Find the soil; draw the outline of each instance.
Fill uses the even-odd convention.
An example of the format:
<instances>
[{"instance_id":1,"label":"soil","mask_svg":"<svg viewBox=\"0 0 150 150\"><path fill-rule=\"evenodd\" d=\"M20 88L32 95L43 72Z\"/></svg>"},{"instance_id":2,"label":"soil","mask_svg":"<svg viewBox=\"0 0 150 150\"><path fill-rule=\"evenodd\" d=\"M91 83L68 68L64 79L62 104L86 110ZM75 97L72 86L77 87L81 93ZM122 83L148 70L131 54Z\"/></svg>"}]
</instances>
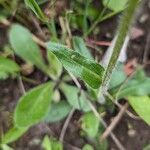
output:
<instances>
[{"instance_id":1,"label":"soil","mask_svg":"<svg viewBox=\"0 0 150 150\"><path fill-rule=\"evenodd\" d=\"M136 120L125 115L124 115L119 123L113 131L116 136L121 142L127 150L141 150L150 143L150 127L145 123L141 120ZM138 15L137 20L134 26L138 28L144 32L143 35L130 41L127 52L128 56L128 60L136 58L139 63L142 63L145 50L149 44L149 50L147 53L147 64L145 64L145 69L148 75L150 75L150 66L148 65L150 60L150 43L147 43L148 34L150 34L150 1L148 0L143 4L143 8L139 11ZM12 126L11 121L12 123L12 114L18 99L22 94L20 88L19 81L16 79L9 79L5 81L0 81L0 133L6 132L8 128ZM52 135L58 139L64 122L62 121L54 124L48 124L41 123L36 126L31 128L24 136L10 146L15 147L15 150L41 150L40 145L41 140L45 134ZM83 138L79 135L80 129L79 122L81 114L76 111L70 123L65 136L64 142L65 150L77 150L76 147L81 148L88 140ZM99 25L101 30L100 36L97 37L97 40L111 40L113 36L116 29L116 25L117 23L118 17L114 17L104 22ZM41 82L47 80L42 73L36 70L29 76ZM6 29L0 26L0 48L7 41L6 34ZM110 137L108 139L109 150L116 150L118 149ZM24 82L26 91L34 85ZM109 123L113 116L109 114L105 119Z\"/></svg>"}]
</instances>

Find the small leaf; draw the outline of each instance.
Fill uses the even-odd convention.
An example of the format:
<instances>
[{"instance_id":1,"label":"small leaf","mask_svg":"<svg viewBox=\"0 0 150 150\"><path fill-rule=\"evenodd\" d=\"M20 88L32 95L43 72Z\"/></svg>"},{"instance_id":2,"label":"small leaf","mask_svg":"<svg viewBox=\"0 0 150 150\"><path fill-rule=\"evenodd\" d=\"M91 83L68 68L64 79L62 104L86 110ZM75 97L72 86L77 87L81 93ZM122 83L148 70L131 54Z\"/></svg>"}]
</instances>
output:
<instances>
[{"instance_id":1,"label":"small leaf","mask_svg":"<svg viewBox=\"0 0 150 150\"><path fill-rule=\"evenodd\" d=\"M66 102L65 101L61 101L61 102L54 104L52 104L49 110L49 114L48 112L46 116L44 119L45 121L50 123L59 121L63 119L68 115L71 110L71 109L70 105Z\"/></svg>"},{"instance_id":2,"label":"small leaf","mask_svg":"<svg viewBox=\"0 0 150 150\"><path fill-rule=\"evenodd\" d=\"M84 92L80 93L80 90L74 86L69 85L65 84L62 84L61 87L60 87L66 97L69 104L73 107L77 109L82 110L85 112L90 111L91 109L87 102L85 94L83 93Z\"/></svg>"},{"instance_id":3,"label":"small leaf","mask_svg":"<svg viewBox=\"0 0 150 150\"><path fill-rule=\"evenodd\" d=\"M48 71L50 75L53 79L58 79L62 72L62 65L60 61L58 59L51 51L47 51L47 55L49 63L49 67Z\"/></svg>"},{"instance_id":4,"label":"small leaf","mask_svg":"<svg viewBox=\"0 0 150 150\"><path fill-rule=\"evenodd\" d=\"M14 116L14 120L15 124L16 125L20 127L24 127L31 126L41 121L43 118L47 113L49 109L52 97L53 89L53 87L51 83L46 83L44 84L39 86L35 88L34 88L21 97L19 101L15 110Z\"/></svg>"},{"instance_id":5,"label":"small leaf","mask_svg":"<svg viewBox=\"0 0 150 150\"><path fill-rule=\"evenodd\" d=\"M42 148L43 146L44 150L63 150L63 146L60 142L53 138L49 138L48 136L45 136L42 143Z\"/></svg>"},{"instance_id":6,"label":"small leaf","mask_svg":"<svg viewBox=\"0 0 150 150\"><path fill-rule=\"evenodd\" d=\"M75 50L79 53L87 58L91 59L92 61L93 59L93 58L91 54L87 48L83 39L79 37L75 36L77 37L73 37L73 46L74 50Z\"/></svg>"},{"instance_id":7,"label":"small leaf","mask_svg":"<svg viewBox=\"0 0 150 150\"><path fill-rule=\"evenodd\" d=\"M82 150L94 150L94 149L91 145L87 144L83 146L85 147L82 148Z\"/></svg>"},{"instance_id":8,"label":"small leaf","mask_svg":"<svg viewBox=\"0 0 150 150\"><path fill-rule=\"evenodd\" d=\"M10 75L14 75L20 71L18 70L20 70L18 65L13 61L7 58L0 56L0 79L5 79Z\"/></svg>"},{"instance_id":9,"label":"small leaf","mask_svg":"<svg viewBox=\"0 0 150 150\"><path fill-rule=\"evenodd\" d=\"M1 146L2 150L14 150L14 149L4 144L4 145Z\"/></svg>"},{"instance_id":10,"label":"small leaf","mask_svg":"<svg viewBox=\"0 0 150 150\"><path fill-rule=\"evenodd\" d=\"M124 10L128 0L103 0L103 3L105 7L107 7L115 12L116 12Z\"/></svg>"},{"instance_id":11,"label":"small leaf","mask_svg":"<svg viewBox=\"0 0 150 150\"><path fill-rule=\"evenodd\" d=\"M115 70L113 71L109 85L109 87L110 89L120 85L122 83L126 80L127 76L124 71L123 69L124 65L120 63L115 67Z\"/></svg>"},{"instance_id":12,"label":"small leaf","mask_svg":"<svg viewBox=\"0 0 150 150\"><path fill-rule=\"evenodd\" d=\"M150 150L150 144L147 145L147 146L142 149L144 150Z\"/></svg>"},{"instance_id":13,"label":"small leaf","mask_svg":"<svg viewBox=\"0 0 150 150\"><path fill-rule=\"evenodd\" d=\"M75 75L79 77L83 80L90 86L95 89L99 88L101 84L104 71L104 68L94 61L88 59L84 57L78 53L68 48L67 47L60 44L50 42L47 44L48 50L51 50L58 58L61 62L65 68L66 70L71 72Z\"/></svg>"},{"instance_id":14,"label":"small leaf","mask_svg":"<svg viewBox=\"0 0 150 150\"><path fill-rule=\"evenodd\" d=\"M96 117L92 112L90 112L85 114L84 114L81 119L82 121L82 125L81 126L83 131L85 131L88 136L92 138L96 137L97 133L98 133L99 125L99 121Z\"/></svg>"},{"instance_id":15,"label":"small leaf","mask_svg":"<svg viewBox=\"0 0 150 150\"><path fill-rule=\"evenodd\" d=\"M35 65L40 69L45 72L47 71L47 67L44 62L44 61L40 52L40 50L37 44L33 41L32 36L32 35L29 31L29 30L22 26L18 24L14 24L16 25L12 25L9 35L10 43L16 54L22 58L22 59Z\"/></svg>"},{"instance_id":16,"label":"small leaf","mask_svg":"<svg viewBox=\"0 0 150 150\"><path fill-rule=\"evenodd\" d=\"M52 150L51 144L50 140L48 136L45 136L42 142L42 148L45 150Z\"/></svg>"},{"instance_id":17,"label":"small leaf","mask_svg":"<svg viewBox=\"0 0 150 150\"><path fill-rule=\"evenodd\" d=\"M3 137L2 140L2 144L8 144L15 141L27 131L29 129L26 127L21 128L15 127L11 128Z\"/></svg>"},{"instance_id":18,"label":"small leaf","mask_svg":"<svg viewBox=\"0 0 150 150\"><path fill-rule=\"evenodd\" d=\"M35 0L25 0L26 7L27 5L36 15L41 21L46 22L48 21L48 19L44 14L38 4Z\"/></svg>"},{"instance_id":19,"label":"small leaf","mask_svg":"<svg viewBox=\"0 0 150 150\"><path fill-rule=\"evenodd\" d=\"M150 125L150 98L147 96L130 96L129 95L128 100L130 104L139 116L149 125Z\"/></svg>"}]
</instances>

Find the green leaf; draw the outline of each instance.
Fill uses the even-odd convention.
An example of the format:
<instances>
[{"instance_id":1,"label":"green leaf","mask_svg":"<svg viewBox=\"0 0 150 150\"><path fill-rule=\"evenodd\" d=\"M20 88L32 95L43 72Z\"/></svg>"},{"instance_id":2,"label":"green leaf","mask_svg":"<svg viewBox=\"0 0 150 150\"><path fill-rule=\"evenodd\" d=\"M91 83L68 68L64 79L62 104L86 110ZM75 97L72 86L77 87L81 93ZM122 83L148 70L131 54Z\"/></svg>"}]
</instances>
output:
<instances>
[{"instance_id":1,"label":"green leaf","mask_svg":"<svg viewBox=\"0 0 150 150\"><path fill-rule=\"evenodd\" d=\"M60 44L49 42L47 45L48 50L50 50L56 55L63 65L67 71L71 72L75 75L79 77L83 80L90 86L95 89L99 88L101 84L104 71L104 68L94 61L90 60L85 57L84 57L78 53L68 48L67 47Z\"/></svg>"},{"instance_id":2,"label":"green leaf","mask_svg":"<svg viewBox=\"0 0 150 150\"><path fill-rule=\"evenodd\" d=\"M48 113L44 119L44 121L48 122L50 123L59 121L63 119L68 115L71 110L71 109L70 105L66 102L65 101L61 101L61 102L55 104L55 103L51 105L51 106Z\"/></svg>"},{"instance_id":3,"label":"green leaf","mask_svg":"<svg viewBox=\"0 0 150 150\"><path fill-rule=\"evenodd\" d=\"M7 58L0 56L0 79L4 79L8 78L9 75L14 75L19 72L20 69L18 65L13 61Z\"/></svg>"},{"instance_id":4,"label":"green leaf","mask_svg":"<svg viewBox=\"0 0 150 150\"><path fill-rule=\"evenodd\" d=\"M150 144L147 145L147 146L142 149L144 150L150 150Z\"/></svg>"},{"instance_id":5,"label":"green leaf","mask_svg":"<svg viewBox=\"0 0 150 150\"><path fill-rule=\"evenodd\" d=\"M12 47L17 55L21 57L22 59L35 65L40 69L45 72L47 72L47 66L46 66L42 57L42 53L41 55L40 50L37 44L33 41L32 36L32 35L29 31L29 30L22 26L18 24L14 24L16 25L12 25L9 35L10 42Z\"/></svg>"},{"instance_id":6,"label":"green leaf","mask_svg":"<svg viewBox=\"0 0 150 150\"><path fill-rule=\"evenodd\" d=\"M1 146L2 150L15 150L10 147L4 144L4 145Z\"/></svg>"},{"instance_id":7,"label":"green leaf","mask_svg":"<svg viewBox=\"0 0 150 150\"><path fill-rule=\"evenodd\" d=\"M75 36L74 38L73 36L73 46L74 50L75 50L82 55L92 60L93 60L93 58L91 54L87 48L83 39L79 37Z\"/></svg>"},{"instance_id":8,"label":"green leaf","mask_svg":"<svg viewBox=\"0 0 150 150\"><path fill-rule=\"evenodd\" d=\"M51 51L47 51L47 56L49 63L49 67L48 71L51 77L56 80L57 79L59 78L62 72L62 68L63 70L62 65L58 59Z\"/></svg>"},{"instance_id":9,"label":"green leaf","mask_svg":"<svg viewBox=\"0 0 150 150\"><path fill-rule=\"evenodd\" d=\"M126 6L128 0L103 0L103 4L106 8L107 7L113 11L116 12L124 10Z\"/></svg>"},{"instance_id":10,"label":"green leaf","mask_svg":"<svg viewBox=\"0 0 150 150\"><path fill-rule=\"evenodd\" d=\"M48 19L44 14L36 1L37 0L25 0L26 7L27 5L35 14L41 21L46 22L48 21Z\"/></svg>"},{"instance_id":11,"label":"green leaf","mask_svg":"<svg viewBox=\"0 0 150 150\"><path fill-rule=\"evenodd\" d=\"M120 90L117 96L119 99L127 96L141 96L145 95L150 94L150 89L149 91L150 87L150 78L146 77L141 80L133 79L128 81L122 89L123 90Z\"/></svg>"},{"instance_id":12,"label":"green leaf","mask_svg":"<svg viewBox=\"0 0 150 150\"><path fill-rule=\"evenodd\" d=\"M46 135L43 140L42 143L42 148L45 150L52 150L51 143L49 137Z\"/></svg>"},{"instance_id":13,"label":"green leaf","mask_svg":"<svg viewBox=\"0 0 150 150\"><path fill-rule=\"evenodd\" d=\"M16 126L23 127L31 126L39 122L44 118L47 113L49 109L51 102L51 101L53 94L53 87L51 83L46 83L44 84L39 86L35 88L34 88L21 97L19 101L15 110L14 117L14 121Z\"/></svg>"},{"instance_id":14,"label":"green leaf","mask_svg":"<svg viewBox=\"0 0 150 150\"><path fill-rule=\"evenodd\" d=\"M117 96L118 99L123 98L129 96L142 96L150 94L150 78L146 76L144 71L143 68L139 67L136 71L134 75L133 75L131 79L126 80L121 86L121 87L119 86L115 87L112 89L110 89L110 93L112 93L112 96L113 94L115 98ZM117 78L113 76L112 79L113 81L113 77L115 81L116 79ZM120 76L119 74L118 76ZM116 75L117 77L117 74Z\"/></svg>"},{"instance_id":15,"label":"green leaf","mask_svg":"<svg viewBox=\"0 0 150 150\"><path fill-rule=\"evenodd\" d=\"M83 131L85 131L88 136L92 138L96 137L97 133L98 133L99 125L99 121L96 117L92 112L90 112L85 114L84 114L81 119L82 121L82 125L81 126Z\"/></svg>"},{"instance_id":16,"label":"green leaf","mask_svg":"<svg viewBox=\"0 0 150 150\"><path fill-rule=\"evenodd\" d=\"M63 150L63 146L60 142L53 138L49 138L48 136L45 136L42 143L42 146L44 150Z\"/></svg>"},{"instance_id":17,"label":"green leaf","mask_svg":"<svg viewBox=\"0 0 150 150\"><path fill-rule=\"evenodd\" d=\"M127 76L124 71L124 65L121 63L119 63L115 68L115 70L113 71L109 85L109 87L110 89L120 85L122 83L126 80Z\"/></svg>"},{"instance_id":18,"label":"green leaf","mask_svg":"<svg viewBox=\"0 0 150 150\"><path fill-rule=\"evenodd\" d=\"M150 98L147 96L130 96L129 95L128 100L130 104L139 116L149 125L150 125Z\"/></svg>"},{"instance_id":19,"label":"green leaf","mask_svg":"<svg viewBox=\"0 0 150 150\"><path fill-rule=\"evenodd\" d=\"M7 144L11 143L15 141L27 131L29 129L26 127L21 128L15 127L12 128L5 134L4 135L2 138L2 144Z\"/></svg>"},{"instance_id":20,"label":"green leaf","mask_svg":"<svg viewBox=\"0 0 150 150\"><path fill-rule=\"evenodd\" d=\"M82 150L94 150L94 149L91 145L87 144L83 146L85 147L82 148Z\"/></svg>"},{"instance_id":21,"label":"green leaf","mask_svg":"<svg viewBox=\"0 0 150 150\"><path fill-rule=\"evenodd\" d=\"M38 5L39 4L43 4L49 1L50 0L37 0Z\"/></svg>"},{"instance_id":22,"label":"green leaf","mask_svg":"<svg viewBox=\"0 0 150 150\"><path fill-rule=\"evenodd\" d=\"M73 107L77 109L82 110L85 112L90 111L91 109L87 102L85 94L82 92L80 94L80 91L77 87L65 84L62 84L61 87L60 87L64 94L67 99L68 103Z\"/></svg>"}]
</instances>

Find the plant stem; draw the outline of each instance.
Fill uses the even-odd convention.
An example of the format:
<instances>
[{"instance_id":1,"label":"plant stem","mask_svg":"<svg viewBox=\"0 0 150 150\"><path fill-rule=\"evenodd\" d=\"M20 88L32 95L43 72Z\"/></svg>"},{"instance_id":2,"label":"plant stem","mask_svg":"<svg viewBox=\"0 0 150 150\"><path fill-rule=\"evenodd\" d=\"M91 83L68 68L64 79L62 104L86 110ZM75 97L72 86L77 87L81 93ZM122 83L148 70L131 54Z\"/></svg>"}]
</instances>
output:
<instances>
[{"instance_id":1,"label":"plant stem","mask_svg":"<svg viewBox=\"0 0 150 150\"><path fill-rule=\"evenodd\" d=\"M88 24L87 20L88 16L88 9L91 2L91 0L86 0L85 3L86 1L85 6L85 10L83 20L83 26L82 24L83 32L83 36L85 36L86 32L87 34L88 28Z\"/></svg>"},{"instance_id":2,"label":"plant stem","mask_svg":"<svg viewBox=\"0 0 150 150\"><path fill-rule=\"evenodd\" d=\"M86 30L88 31L84 33L84 38L86 38L94 29L97 25L97 24L101 22L101 20L103 17L103 16L105 13L107 9L107 5L109 4L110 0L108 0L106 5L102 10L98 17L89 29L90 30Z\"/></svg>"},{"instance_id":3,"label":"plant stem","mask_svg":"<svg viewBox=\"0 0 150 150\"><path fill-rule=\"evenodd\" d=\"M127 8L126 8L124 13L120 22L120 26L119 27L117 39L115 44L113 52L111 57L107 68L105 72L103 82L102 87L105 91L105 87L107 90L107 86L113 70L114 69L116 64L122 47L125 39L129 31L130 26L132 22L132 20L134 16L135 11L138 5L137 5L139 1L140 0L128 0L128 4Z\"/></svg>"},{"instance_id":4,"label":"plant stem","mask_svg":"<svg viewBox=\"0 0 150 150\"><path fill-rule=\"evenodd\" d=\"M56 29L55 23L54 16L52 16L51 20L47 23L46 24L49 30L49 31L52 35L52 39L50 40L54 41L58 41ZM51 11L55 11L54 5L57 0L52 0L51 5L51 7L49 7L53 10Z\"/></svg>"}]
</instances>

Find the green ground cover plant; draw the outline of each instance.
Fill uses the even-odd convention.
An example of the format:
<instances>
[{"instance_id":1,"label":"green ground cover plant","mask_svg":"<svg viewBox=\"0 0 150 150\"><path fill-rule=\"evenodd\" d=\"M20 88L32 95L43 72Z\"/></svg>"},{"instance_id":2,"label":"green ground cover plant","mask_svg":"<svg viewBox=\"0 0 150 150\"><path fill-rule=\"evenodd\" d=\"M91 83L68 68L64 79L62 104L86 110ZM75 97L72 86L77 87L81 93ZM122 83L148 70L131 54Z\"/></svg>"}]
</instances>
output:
<instances>
[{"instance_id":1,"label":"green ground cover plant","mask_svg":"<svg viewBox=\"0 0 150 150\"><path fill-rule=\"evenodd\" d=\"M123 71L124 65L117 62L120 52L126 36L130 31L134 18L135 13L140 4L140 0L124 0L120 1L114 0L103 0L104 9L99 14L96 10L92 11L94 6L91 5L91 0L86 0L85 11L80 14L80 18L76 24L77 17L69 13L65 15L71 27L76 28L82 26L83 34L82 36L75 36L71 37L71 48L64 41L68 35L67 31L63 34L63 38L59 38L55 25L54 18L49 19L44 13L41 8L41 4L47 2L47 0L25 0L24 5L45 25L52 37L50 41L42 42L40 46L35 39L35 37L27 27L17 23L11 24L9 31L9 44L13 51L13 54L23 61L36 67L48 77L48 81L24 92L18 101L13 114L13 127L1 136L1 149L6 150L12 149L7 145L14 142L30 129L32 127L42 122L47 123L52 123L60 121L64 119L73 111L77 110L82 112L81 123L82 132L81 133L82 137L87 136L96 143L98 149L107 149L107 140L99 144L99 135L101 135L105 128L101 116L105 111L105 105L110 104L111 109L113 109L114 105L111 101L117 102L121 99L126 99L130 105L141 118L150 126L150 96L150 78L146 76L142 67L138 66L134 74L129 78ZM123 12L117 32L117 38L113 52L107 68L105 68L95 60L86 45L83 39L92 33L97 24L121 12ZM0 56L0 80L4 80L9 77L18 78L22 78L20 66L14 61L8 57L4 56ZM46 150L63 150L63 144L61 140L59 141L53 137L46 135L43 139L41 146ZM12 12L17 4L18 0L13 0L11 7L7 2L7 14L4 9L0 19L3 20L5 16ZM87 19L91 17L91 13L96 14L93 23L91 27L88 26ZM93 109L96 103L98 103L101 96L105 97L105 104L99 104ZM95 148L88 144L83 147L83 150L92 150ZM6 7L6 3L2 0L0 3ZM106 9L110 9L110 13L106 13ZM44 50L44 55L41 50L41 45ZM76 5L81 3L79 0ZM81 11L78 6L77 10ZM117 1L119 5L115 5ZM60 96L62 92L64 96Z\"/></svg>"}]
</instances>

